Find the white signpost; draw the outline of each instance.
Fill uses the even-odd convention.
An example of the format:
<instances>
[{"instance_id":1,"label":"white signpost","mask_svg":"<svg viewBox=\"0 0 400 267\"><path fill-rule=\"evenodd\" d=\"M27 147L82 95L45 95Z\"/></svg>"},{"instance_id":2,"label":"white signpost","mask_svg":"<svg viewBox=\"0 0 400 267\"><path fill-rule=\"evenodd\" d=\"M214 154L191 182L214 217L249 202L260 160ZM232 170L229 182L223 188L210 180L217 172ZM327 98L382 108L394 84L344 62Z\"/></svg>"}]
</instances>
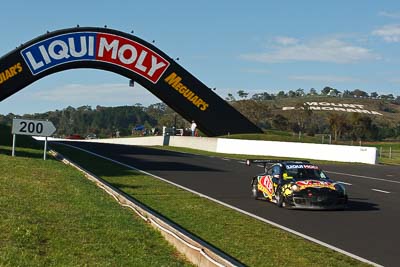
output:
<instances>
[{"instance_id":1,"label":"white signpost","mask_svg":"<svg viewBox=\"0 0 400 267\"><path fill-rule=\"evenodd\" d=\"M15 151L16 135L21 135L40 136L45 137L44 154L44 160L46 160L47 146L47 137L52 135L56 130L56 129L52 122L49 121L39 120L17 119L13 119L13 123L12 128L13 139L12 156L15 156Z\"/></svg>"}]
</instances>

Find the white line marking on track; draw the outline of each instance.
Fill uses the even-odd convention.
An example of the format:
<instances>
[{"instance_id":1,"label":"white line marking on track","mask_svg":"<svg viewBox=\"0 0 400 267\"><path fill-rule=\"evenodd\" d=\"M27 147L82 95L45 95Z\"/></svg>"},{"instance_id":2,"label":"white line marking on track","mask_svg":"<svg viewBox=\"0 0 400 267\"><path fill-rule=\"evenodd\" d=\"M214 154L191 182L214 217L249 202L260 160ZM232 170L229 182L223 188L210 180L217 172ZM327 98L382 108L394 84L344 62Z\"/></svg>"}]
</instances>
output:
<instances>
[{"instance_id":1,"label":"white line marking on track","mask_svg":"<svg viewBox=\"0 0 400 267\"><path fill-rule=\"evenodd\" d=\"M258 164L260 165L256 165L259 167L263 167L265 166Z\"/></svg>"},{"instance_id":2,"label":"white line marking on track","mask_svg":"<svg viewBox=\"0 0 400 267\"><path fill-rule=\"evenodd\" d=\"M351 186L353 184L349 183L340 181L336 181L339 183Z\"/></svg>"},{"instance_id":3,"label":"white line marking on track","mask_svg":"<svg viewBox=\"0 0 400 267\"><path fill-rule=\"evenodd\" d=\"M370 189L377 192L379 192L388 194L392 193L387 191L376 189Z\"/></svg>"},{"instance_id":4,"label":"white line marking on track","mask_svg":"<svg viewBox=\"0 0 400 267\"><path fill-rule=\"evenodd\" d=\"M343 173L329 171L325 171L326 173L330 173L334 174L350 176L355 177L367 179L382 181L394 183L396 183L400 184L400 181L391 180L379 178L374 177L370 177L366 176L358 175Z\"/></svg>"},{"instance_id":5,"label":"white line marking on track","mask_svg":"<svg viewBox=\"0 0 400 267\"><path fill-rule=\"evenodd\" d=\"M84 149L79 147L72 146L72 145L55 142L55 143L66 146L74 148L95 156L115 163L148 175L180 188L188 191L201 197L205 198L229 208L259 220L286 231L301 237L305 239L331 249L348 256L371 265L376 266L383 266L374 262L351 253L329 244L314 238L306 235L284 226L269 220L240 209L236 207L213 198L193 190L183 186L170 181L161 177L142 170L132 166L112 159L90 151Z\"/></svg>"},{"instance_id":6,"label":"white line marking on track","mask_svg":"<svg viewBox=\"0 0 400 267\"><path fill-rule=\"evenodd\" d=\"M230 159L226 158L221 158L221 159L226 161L230 161Z\"/></svg>"}]
</instances>

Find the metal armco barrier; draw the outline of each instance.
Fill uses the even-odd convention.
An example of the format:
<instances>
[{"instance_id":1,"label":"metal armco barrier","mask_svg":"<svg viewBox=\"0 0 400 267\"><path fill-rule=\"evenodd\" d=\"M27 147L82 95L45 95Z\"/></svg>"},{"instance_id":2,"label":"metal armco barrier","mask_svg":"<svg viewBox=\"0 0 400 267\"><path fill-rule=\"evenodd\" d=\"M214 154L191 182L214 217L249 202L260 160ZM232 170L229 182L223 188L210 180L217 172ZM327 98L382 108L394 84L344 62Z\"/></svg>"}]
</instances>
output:
<instances>
[{"instance_id":1,"label":"metal armco barrier","mask_svg":"<svg viewBox=\"0 0 400 267\"><path fill-rule=\"evenodd\" d=\"M54 150L50 150L49 153L58 160L77 169L85 174L85 176L112 197L121 205L129 208L135 212L139 217L148 222L151 226L160 231L166 240L170 243L191 262L197 266L212 267L218 266L219 267L225 266L229 267L234 266L244 266L244 265L198 238L192 235L172 222L146 207L146 206L115 188L102 179L91 173L72 161L66 158L62 155Z\"/></svg>"}]
</instances>

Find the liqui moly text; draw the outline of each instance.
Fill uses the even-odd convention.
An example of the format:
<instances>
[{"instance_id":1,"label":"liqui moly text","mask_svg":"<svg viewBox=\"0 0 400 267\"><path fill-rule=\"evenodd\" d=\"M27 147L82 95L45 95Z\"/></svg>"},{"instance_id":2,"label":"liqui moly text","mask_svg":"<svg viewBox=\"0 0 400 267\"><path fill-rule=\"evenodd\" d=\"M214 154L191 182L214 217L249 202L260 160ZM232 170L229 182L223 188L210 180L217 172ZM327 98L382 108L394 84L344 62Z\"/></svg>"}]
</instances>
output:
<instances>
[{"instance_id":1,"label":"liqui moly text","mask_svg":"<svg viewBox=\"0 0 400 267\"><path fill-rule=\"evenodd\" d=\"M96 32L78 32L59 35L36 43L21 51L21 53L31 72L35 75L59 65L75 61L99 61L117 65L130 70L144 77L153 83L156 83L168 67L170 63L151 49L139 43L126 38L111 34Z\"/></svg>"}]
</instances>

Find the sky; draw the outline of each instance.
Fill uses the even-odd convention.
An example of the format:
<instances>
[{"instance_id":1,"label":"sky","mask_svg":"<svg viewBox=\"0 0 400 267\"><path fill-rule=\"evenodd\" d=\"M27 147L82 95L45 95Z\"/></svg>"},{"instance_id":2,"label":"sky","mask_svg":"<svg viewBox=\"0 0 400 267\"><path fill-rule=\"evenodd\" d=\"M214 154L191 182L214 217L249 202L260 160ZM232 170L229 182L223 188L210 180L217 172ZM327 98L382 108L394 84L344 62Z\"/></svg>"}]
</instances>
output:
<instances>
[{"instance_id":1,"label":"sky","mask_svg":"<svg viewBox=\"0 0 400 267\"><path fill-rule=\"evenodd\" d=\"M132 32L140 38L149 42L153 40L158 48L173 58L179 57L179 64L224 98L230 93L236 95L238 90L243 90L251 95L262 92L274 93L302 88L307 92L314 87L318 92L328 85L341 91L359 89L371 93L400 95L400 1L352 0L322 1L318 0L286 1L261 0L257 1L214 0L192 1L175 0L131 1L116 0L76 1L27 0L23 1L2 1L0 21L1 29L0 58L18 46L48 31L81 26L106 27L126 32ZM127 79L114 73L97 70L80 69L65 71L45 77L8 98L0 102L0 114L12 113L21 115L86 105L119 106L140 104L147 106L161 101L139 85L129 88Z\"/></svg>"}]
</instances>

